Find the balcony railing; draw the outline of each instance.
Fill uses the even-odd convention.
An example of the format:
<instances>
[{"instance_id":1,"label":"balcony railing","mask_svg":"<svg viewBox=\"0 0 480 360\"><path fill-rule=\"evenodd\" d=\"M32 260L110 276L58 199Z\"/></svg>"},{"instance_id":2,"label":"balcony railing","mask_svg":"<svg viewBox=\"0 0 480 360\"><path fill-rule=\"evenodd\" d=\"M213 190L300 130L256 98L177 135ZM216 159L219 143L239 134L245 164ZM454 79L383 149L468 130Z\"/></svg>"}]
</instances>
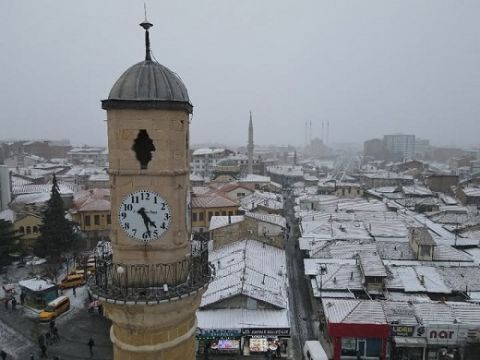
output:
<instances>
[{"instance_id":1,"label":"balcony railing","mask_svg":"<svg viewBox=\"0 0 480 360\"><path fill-rule=\"evenodd\" d=\"M102 259L97 259L95 274L89 278L88 283L91 292L97 298L112 302L151 303L169 301L186 296L199 290L207 285L213 273L208 260L208 251L206 243L193 242L196 246L192 246L191 256L180 262L165 264L130 264L114 263L110 260Z\"/></svg>"}]
</instances>

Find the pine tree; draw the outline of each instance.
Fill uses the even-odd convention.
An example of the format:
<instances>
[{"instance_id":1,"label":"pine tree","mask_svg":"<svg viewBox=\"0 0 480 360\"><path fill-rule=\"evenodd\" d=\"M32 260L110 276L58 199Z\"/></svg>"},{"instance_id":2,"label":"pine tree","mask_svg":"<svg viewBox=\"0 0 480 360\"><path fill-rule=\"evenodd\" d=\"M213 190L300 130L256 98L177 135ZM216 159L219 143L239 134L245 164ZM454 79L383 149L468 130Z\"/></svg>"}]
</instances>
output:
<instances>
[{"instance_id":1,"label":"pine tree","mask_svg":"<svg viewBox=\"0 0 480 360\"><path fill-rule=\"evenodd\" d=\"M59 262L61 255L71 249L73 244L74 234L72 222L65 218L65 211L63 207L63 202L61 198L56 177L54 174L50 200L49 198L47 205L42 214L42 224L39 229L40 235L36 242L34 251L36 255L49 258L51 262Z\"/></svg>"},{"instance_id":2,"label":"pine tree","mask_svg":"<svg viewBox=\"0 0 480 360\"><path fill-rule=\"evenodd\" d=\"M20 243L21 235L14 229L13 225L10 221L6 221L0 218L0 267L9 264L12 260L9 254L19 250L20 248Z\"/></svg>"}]
</instances>

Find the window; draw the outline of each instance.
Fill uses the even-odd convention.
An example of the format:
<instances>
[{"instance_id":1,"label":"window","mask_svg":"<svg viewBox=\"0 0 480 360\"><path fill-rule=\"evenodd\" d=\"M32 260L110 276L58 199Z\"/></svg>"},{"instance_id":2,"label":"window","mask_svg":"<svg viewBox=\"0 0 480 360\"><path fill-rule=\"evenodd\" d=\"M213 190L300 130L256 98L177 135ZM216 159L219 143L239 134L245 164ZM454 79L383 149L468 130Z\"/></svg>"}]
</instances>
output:
<instances>
[{"instance_id":1,"label":"window","mask_svg":"<svg viewBox=\"0 0 480 360\"><path fill-rule=\"evenodd\" d=\"M199 214L199 221L204 221L204 214L205 213L201 212Z\"/></svg>"},{"instance_id":2,"label":"window","mask_svg":"<svg viewBox=\"0 0 480 360\"><path fill-rule=\"evenodd\" d=\"M222 216L226 216L227 214L227 212L226 211L222 211Z\"/></svg>"},{"instance_id":3,"label":"window","mask_svg":"<svg viewBox=\"0 0 480 360\"><path fill-rule=\"evenodd\" d=\"M215 211L215 216L220 216L220 212L219 211Z\"/></svg>"},{"instance_id":4,"label":"window","mask_svg":"<svg viewBox=\"0 0 480 360\"><path fill-rule=\"evenodd\" d=\"M84 219L85 225L86 226L90 226L91 224L90 219L90 215L85 215Z\"/></svg>"},{"instance_id":5,"label":"window","mask_svg":"<svg viewBox=\"0 0 480 360\"><path fill-rule=\"evenodd\" d=\"M100 225L100 216L98 215L94 215L94 224L96 225Z\"/></svg>"},{"instance_id":6,"label":"window","mask_svg":"<svg viewBox=\"0 0 480 360\"><path fill-rule=\"evenodd\" d=\"M31 227L30 226L26 226L26 232L27 234L31 234Z\"/></svg>"},{"instance_id":7,"label":"window","mask_svg":"<svg viewBox=\"0 0 480 360\"><path fill-rule=\"evenodd\" d=\"M111 223L111 215L107 215L107 225L110 225Z\"/></svg>"},{"instance_id":8,"label":"window","mask_svg":"<svg viewBox=\"0 0 480 360\"><path fill-rule=\"evenodd\" d=\"M368 356L377 357L375 356L380 356L381 350L381 343L380 339L369 339L367 340L366 349L366 355Z\"/></svg>"},{"instance_id":9,"label":"window","mask_svg":"<svg viewBox=\"0 0 480 360\"><path fill-rule=\"evenodd\" d=\"M430 256L431 252L430 250L430 246L426 246L422 245L424 246L420 246L420 256L424 257L425 256Z\"/></svg>"},{"instance_id":10,"label":"window","mask_svg":"<svg viewBox=\"0 0 480 360\"><path fill-rule=\"evenodd\" d=\"M24 234L25 234L25 229L22 225L19 229L20 232Z\"/></svg>"},{"instance_id":11,"label":"window","mask_svg":"<svg viewBox=\"0 0 480 360\"><path fill-rule=\"evenodd\" d=\"M193 213L192 214L192 221L196 222L197 220L197 213L195 212Z\"/></svg>"},{"instance_id":12,"label":"window","mask_svg":"<svg viewBox=\"0 0 480 360\"><path fill-rule=\"evenodd\" d=\"M209 210L208 215L208 220L210 221L213 215L213 212L210 212Z\"/></svg>"},{"instance_id":13,"label":"window","mask_svg":"<svg viewBox=\"0 0 480 360\"><path fill-rule=\"evenodd\" d=\"M38 233L38 227L37 226L33 226L33 233Z\"/></svg>"},{"instance_id":14,"label":"window","mask_svg":"<svg viewBox=\"0 0 480 360\"><path fill-rule=\"evenodd\" d=\"M229 211L228 214L229 216L233 216L233 211Z\"/></svg>"}]
</instances>

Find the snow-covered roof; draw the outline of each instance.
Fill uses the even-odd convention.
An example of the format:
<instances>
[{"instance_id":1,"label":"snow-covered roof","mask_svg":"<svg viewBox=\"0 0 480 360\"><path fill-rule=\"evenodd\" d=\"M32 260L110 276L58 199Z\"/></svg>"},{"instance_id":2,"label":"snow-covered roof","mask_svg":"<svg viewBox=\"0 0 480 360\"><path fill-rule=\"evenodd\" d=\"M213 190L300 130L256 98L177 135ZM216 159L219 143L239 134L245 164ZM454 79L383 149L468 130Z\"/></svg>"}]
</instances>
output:
<instances>
[{"instance_id":1,"label":"snow-covered roof","mask_svg":"<svg viewBox=\"0 0 480 360\"><path fill-rule=\"evenodd\" d=\"M237 215L239 216L212 216L212 217L210 221L209 231L224 227L229 225L238 223L243 221L245 216L241 215Z\"/></svg>"},{"instance_id":2,"label":"snow-covered roof","mask_svg":"<svg viewBox=\"0 0 480 360\"><path fill-rule=\"evenodd\" d=\"M17 195L22 194L45 193L51 193L52 184L30 184L28 185L14 186L12 193ZM59 182L58 185L60 195L69 195L73 193L73 189L75 186L69 183Z\"/></svg>"},{"instance_id":3,"label":"snow-covered roof","mask_svg":"<svg viewBox=\"0 0 480 360\"><path fill-rule=\"evenodd\" d=\"M363 275L366 277L387 277L387 273L384 265L381 258L376 251L372 252L368 251L359 251L359 259L360 265L362 269Z\"/></svg>"},{"instance_id":4,"label":"snow-covered roof","mask_svg":"<svg viewBox=\"0 0 480 360\"><path fill-rule=\"evenodd\" d=\"M41 193L35 193L31 194L19 195L12 201L12 205L37 204L41 204L45 203L50 199L51 195L50 193L43 192Z\"/></svg>"},{"instance_id":5,"label":"snow-covered roof","mask_svg":"<svg viewBox=\"0 0 480 360\"><path fill-rule=\"evenodd\" d=\"M94 181L98 181L96 182L102 181L107 182L105 181L109 181L109 175L106 173L102 173L98 174L93 174L89 176L88 180L93 182Z\"/></svg>"},{"instance_id":6,"label":"snow-covered roof","mask_svg":"<svg viewBox=\"0 0 480 360\"><path fill-rule=\"evenodd\" d=\"M57 285L48 279L38 278L30 278L32 279L28 279L19 281L19 286L26 288L32 291L36 291L45 290L56 286Z\"/></svg>"},{"instance_id":7,"label":"snow-covered roof","mask_svg":"<svg viewBox=\"0 0 480 360\"><path fill-rule=\"evenodd\" d=\"M230 207L237 207L238 203L218 193L210 193L202 194L196 193L192 198L192 208L209 208Z\"/></svg>"},{"instance_id":8,"label":"snow-covered roof","mask_svg":"<svg viewBox=\"0 0 480 360\"><path fill-rule=\"evenodd\" d=\"M253 240L244 240L223 247L209 253L209 260L215 268L215 278L209 285L208 289L202 297L201 308L240 294L272 305L279 308L288 308L285 251Z\"/></svg>"},{"instance_id":9,"label":"snow-covered roof","mask_svg":"<svg viewBox=\"0 0 480 360\"><path fill-rule=\"evenodd\" d=\"M230 329L253 328L289 328L290 326L288 310L286 309L275 310L261 309L257 310L237 309L214 309L210 310L200 309L197 312L198 328L203 329Z\"/></svg>"},{"instance_id":10,"label":"snow-covered roof","mask_svg":"<svg viewBox=\"0 0 480 360\"><path fill-rule=\"evenodd\" d=\"M12 222L12 224L15 220L15 213L13 210L9 209L6 209L0 212L0 219L6 221Z\"/></svg>"},{"instance_id":11,"label":"snow-covered roof","mask_svg":"<svg viewBox=\"0 0 480 360\"><path fill-rule=\"evenodd\" d=\"M262 222L271 223L269 224L277 225L283 228L287 227L286 226L286 220L283 216L275 214L267 214L251 212L248 212L244 215L250 218L256 219Z\"/></svg>"},{"instance_id":12,"label":"snow-covered roof","mask_svg":"<svg viewBox=\"0 0 480 360\"><path fill-rule=\"evenodd\" d=\"M225 150L224 148L202 148L194 150L192 155L195 156L211 155L216 154L220 154L226 151Z\"/></svg>"},{"instance_id":13,"label":"snow-covered roof","mask_svg":"<svg viewBox=\"0 0 480 360\"><path fill-rule=\"evenodd\" d=\"M467 187L463 188L463 192L464 192L466 196L471 197L480 197L480 187L475 187L471 186L473 187Z\"/></svg>"},{"instance_id":14,"label":"snow-covered roof","mask_svg":"<svg viewBox=\"0 0 480 360\"><path fill-rule=\"evenodd\" d=\"M283 209L284 206L283 201L283 197L279 194L272 193L268 192L255 191L255 192L251 194L244 197L240 200L242 209L246 211L252 210L259 206L262 206L266 208L278 210Z\"/></svg>"},{"instance_id":15,"label":"snow-covered roof","mask_svg":"<svg viewBox=\"0 0 480 360\"><path fill-rule=\"evenodd\" d=\"M84 212L89 211L110 211L111 207L110 198L110 189L105 189L97 189L83 190L79 192L74 194L74 198L73 201L75 210Z\"/></svg>"},{"instance_id":16,"label":"snow-covered roof","mask_svg":"<svg viewBox=\"0 0 480 360\"><path fill-rule=\"evenodd\" d=\"M303 170L301 166L283 165L273 165L275 166L271 166L267 167L267 172L274 174L279 175L290 177L296 176L297 177L303 177Z\"/></svg>"},{"instance_id":17,"label":"snow-covered roof","mask_svg":"<svg viewBox=\"0 0 480 360\"><path fill-rule=\"evenodd\" d=\"M265 176L254 174L248 174L238 180L240 182L247 182L262 183L266 183L270 182L270 178L269 176Z\"/></svg>"},{"instance_id":18,"label":"snow-covered roof","mask_svg":"<svg viewBox=\"0 0 480 360\"><path fill-rule=\"evenodd\" d=\"M403 193L407 195L422 196L432 196L433 194L431 190L423 186L417 185L412 185L410 186L403 186L402 189Z\"/></svg>"},{"instance_id":19,"label":"snow-covered roof","mask_svg":"<svg viewBox=\"0 0 480 360\"><path fill-rule=\"evenodd\" d=\"M327 320L330 323L380 324L387 324L383 307L380 301L367 301L348 299L323 299L322 301L324 313Z\"/></svg>"}]
</instances>

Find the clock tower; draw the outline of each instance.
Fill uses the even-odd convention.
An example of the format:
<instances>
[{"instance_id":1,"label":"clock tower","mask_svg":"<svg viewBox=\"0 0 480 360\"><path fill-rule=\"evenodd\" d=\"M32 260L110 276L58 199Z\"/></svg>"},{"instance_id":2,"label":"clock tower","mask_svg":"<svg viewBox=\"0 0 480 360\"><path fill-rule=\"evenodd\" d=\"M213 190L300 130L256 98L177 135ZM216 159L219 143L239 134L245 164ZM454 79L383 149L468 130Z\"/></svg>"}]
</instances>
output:
<instances>
[{"instance_id":1,"label":"clock tower","mask_svg":"<svg viewBox=\"0 0 480 360\"><path fill-rule=\"evenodd\" d=\"M110 335L113 346L115 360L182 360L195 358L196 311L210 278L206 244L194 244L191 240L190 218L189 155L189 123L193 108L182 80L173 72L153 59L150 50L149 30L153 25L146 20L140 24L145 31L146 59L126 70L114 84L107 99L102 101L102 108L107 111L109 162L109 171L111 187L111 229L112 258L97 260L97 272L89 280L89 286L93 296L103 302L106 316L112 320Z\"/></svg>"}]
</instances>

